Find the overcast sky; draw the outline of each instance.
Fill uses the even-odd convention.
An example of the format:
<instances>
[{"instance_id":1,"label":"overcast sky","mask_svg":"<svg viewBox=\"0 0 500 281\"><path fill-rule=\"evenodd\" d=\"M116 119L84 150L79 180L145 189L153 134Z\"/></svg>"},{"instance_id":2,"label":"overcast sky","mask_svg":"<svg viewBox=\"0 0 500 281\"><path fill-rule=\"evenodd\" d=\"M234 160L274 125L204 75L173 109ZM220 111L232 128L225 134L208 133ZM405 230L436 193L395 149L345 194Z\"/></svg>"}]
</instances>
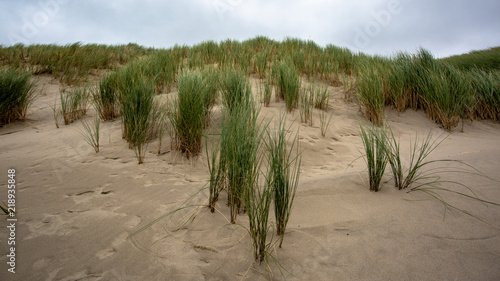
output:
<instances>
[{"instance_id":1,"label":"overcast sky","mask_svg":"<svg viewBox=\"0 0 500 281\"><path fill-rule=\"evenodd\" d=\"M147 0L143 1L127 0L34 0L0 0L0 44L6 46L20 42L26 44L66 44L80 41L84 43L125 44L131 42L150 47L162 48L180 44L192 45L207 40L221 41L227 39L245 40L260 35L280 41L287 37L310 39L323 46L332 44L371 54L391 55L398 51L414 52L420 47L428 48L437 58L500 45L500 0L460 0L452 1L430 0L311 0L307 1L289 0L198 0L176 1Z\"/></svg>"}]
</instances>

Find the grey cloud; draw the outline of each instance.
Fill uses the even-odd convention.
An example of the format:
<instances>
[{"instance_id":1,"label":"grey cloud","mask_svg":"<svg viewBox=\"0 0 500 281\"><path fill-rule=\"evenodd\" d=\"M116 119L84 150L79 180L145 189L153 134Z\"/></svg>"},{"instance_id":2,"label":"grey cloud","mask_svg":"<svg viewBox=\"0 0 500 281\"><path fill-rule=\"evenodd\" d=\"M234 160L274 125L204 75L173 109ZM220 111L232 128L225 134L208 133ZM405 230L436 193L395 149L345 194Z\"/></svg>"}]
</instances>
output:
<instances>
[{"instance_id":1,"label":"grey cloud","mask_svg":"<svg viewBox=\"0 0 500 281\"><path fill-rule=\"evenodd\" d=\"M11 45L13 39L21 39L28 43L53 43L64 44L80 41L87 43L122 44L133 42L146 46L169 47L175 44L195 44L205 40L246 39L259 35L264 35L276 40L281 40L288 36L315 40L319 45L333 44L372 54L390 55L396 51L414 51L421 45L439 56L443 56L500 45L500 20L496 13L500 10L500 2L496 0L472 1L463 0L453 1L379 0L375 1L361 0L353 1L335 0L288 1L238 0L163 1L156 0L142 1L100 1L50 0L22 1L0 1L0 45ZM43 25L37 25L32 16L46 12L40 3L60 3L57 13L50 15ZM391 5L398 5L401 11L387 15ZM37 32L27 33L29 25L35 26Z\"/></svg>"}]
</instances>

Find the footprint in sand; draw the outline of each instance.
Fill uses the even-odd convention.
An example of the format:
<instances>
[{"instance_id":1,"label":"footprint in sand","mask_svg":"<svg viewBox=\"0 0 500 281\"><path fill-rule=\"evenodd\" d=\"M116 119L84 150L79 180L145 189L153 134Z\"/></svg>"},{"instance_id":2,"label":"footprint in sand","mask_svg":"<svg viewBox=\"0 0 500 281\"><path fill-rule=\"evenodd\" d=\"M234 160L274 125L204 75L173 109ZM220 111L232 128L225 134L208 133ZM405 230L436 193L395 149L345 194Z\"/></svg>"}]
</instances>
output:
<instances>
[{"instance_id":1,"label":"footprint in sand","mask_svg":"<svg viewBox=\"0 0 500 281\"><path fill-rule=\"evenodd\" d=\"M109 248L104 249L96 253L96 257L100 259L101 260L111 256L115 254L118 246L125 242L128 236L128 234L127 233L123 233L117 237L111 244L111 247Z\"/></svg>"}]
</instances>

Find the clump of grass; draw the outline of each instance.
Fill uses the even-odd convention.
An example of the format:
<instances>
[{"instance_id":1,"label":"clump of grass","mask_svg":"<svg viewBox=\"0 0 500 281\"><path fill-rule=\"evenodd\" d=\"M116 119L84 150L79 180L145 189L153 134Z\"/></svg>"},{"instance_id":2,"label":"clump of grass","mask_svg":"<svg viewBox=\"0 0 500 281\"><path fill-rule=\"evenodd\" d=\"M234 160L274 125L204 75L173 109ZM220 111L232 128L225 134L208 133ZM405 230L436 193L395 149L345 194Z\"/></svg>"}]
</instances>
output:
<instances>
[{"instance_id":1,"label":"clump of grass","mask_svg":"<svg viewBox=\"0 0 500 281\"><path fill-rule=\"evenodd\" d=\"M81 118L86 115L88 109L88 105L90 94L88 87L79 87L67 93L60 93L60 100L61 110L60 112L63 118L65 125L68 125Z\"/></svg>"},{"instance_id":2,"label":"clump of grass","mask_svg":"<svg viewBox=\"0 0 500 281\"><path fill-rule=\"evenodd\" d=\"M177 80L179 90L178 94L178 98L174 103L174 112L169 117L172 125L174 129L178 148L181 152L185 153L188 158L198 155L201 149L201 145L207 107L205 97L206 93L205 82L200 71L196 70L184 70L179 76Z\"/></svg>"},{"instance_id":3,"label":"clump of grass","mask_svg":"<svg viewBox=\"0 0 500 281\"><path fill-rule=\"evenodd\" d=\"M295 66L291 60L284 60L273 64L272 74L274 78L275 83L277 87L277 102L281 99L285 100L286 106L289 113L294 109L297 108L300 96L300 87L301 83L299 75L297 73Z\"/></svg>"},{"instance_id":4,"label":"clump of grass","mask_svg":"<svg viewBox=\"0 0 500 281\"><path fill-rule=\"evenodd\" d=\"M381 183L388 161L388 157L387 153L388 145L385 133L382 128L372 125L364 126L360 124L361 136L365 152L364 157L367 164L369 180L370 191L379 191L381 187Z\"/></svg>"},{"instance_id":5,"label":"clump of grass","mask_svg":"<svg viewBox=\"0 0 500 281\"><path fill-rule=\"evenodd\" d=\"M392 170L394 179L395 185L399 190L408 188L414 183L426 178L422 172L423 168L435 163L444 162L449 162L452 160L434 160L430 161L425 159L447 138L445 138L432 140L432 131L430 131L426 138L421 141L419 146L418 136L413 143L410 143L410 148L409 167L405 170L402 164L402 161L400 155L400 146L399 142L394 135L391 129L388 128L390 134L387 138L388 142L387 150L388 160Z\"/></svg>"},{"instance_id":6,"label":"clump of grass","mask_svg":"<svg viewBox=\"0 0 500 281\"><path fill-rule=\"evenodd\" d=\"M117 82L117 77L116 73L104 75L93 93L93 101L97 112L102 120L112 120L118 117L119 113L118 87Z\"/></svg>"},{"instance_id":7,"label":"clump of grass","mask_svg":"<svg viewBox=\"0 0 500 281\"><path fill-rule=\"evenodd\" d=\"M314 107L321 110L327 111L328 109L329 103L329 99L330 97L328 93L327 87L325 86L318 88L318 87L314 82L310 87L310 91L315 93L314 94Z\"/></svg>"},{"instance_id":8,"label":"clump of grass","mask_svg":"<svg viewBox=\"0 0 500 281\"><path fill-rule=\"evenodd\" d=\"M441 179L441 173L457 173L475 175L491 179L473 167L461 161L449 159L427 160L427 157L447 138L437 138L432 141L432 130L420 143L417 136L412 144L410 142L410 150L409 165L405 170L400 154L400 144L389 127L385 132L383 128L372 125L368 128L364 128L361 124L361 135L365 149L370 179L370 190L376 191L380 189L380 182L385 170L386 163L390 164L394 179L395 187L399 189L410 189L409 192L420 191L425 193L437 200L444 205L446 211L454 212L458 211L470 216L490 225L487 221L469 211L456 206L446 201L442 194L443 192L460 196L461 197L485 204L490 205L500 206L500 204L480 198L471 188L457 181ZM433 165L439 163L455 163L460 165L456 167L436 167ZM466 192L458 191L454 188L448 187L454 185L466 189ZM443 183L448 186L442 187Z\"/></svg>"},{"instance_id":9,"label":"clump of grass","mask_svg":"<svg viewBox=\"0 0 500 281\"><path fill-rule=\"evenodd\" d=\"M134 149L139 164L143 163L146 149L147 141L153 137L157 125L159 109L154 100L154 84L146 78L140 76L123 92L121 92L121 113L123 133L123 137L129 144L129 148Z\"/></svg>"},{"instance_id":10,"label":"clump of grass","mask_svg":"<svg viewBox=\"0 0 500 281\"><path fill-rule=\"evenodd\" d=\"M289 128L286 127L286 115L281 115L275 132L268 131L268 141L267 145L269 156L269 168L267 182L274 194L274 208L276 221L277 233L280 237L280 248L282 245L285 233L286 227L290 217L298 184L300 172L301 158L298 149L298 133L291 143L290 148L287 143L288 139L286 135ZM295 155L291 152L296 149Z\"/></svg>"},{"instance_id":11,"label":"clump of grass","mask_svg":"<svg viewBox=\"0 0 500 281\"><path fill-rule=\"evenodd\" d=\"M257 119L258 112L252 101L252 105L246 105L242 104L230 111L224 108L223 115L221 135L220 154L219 168L223 179L219 182L227 186L228 198L231 214L231 223L235 223L237 215L243 210L243 197L247 188L251 188L257 182L255 178L258 175L254 172L259 164L259 149L261 141L261 136L260 129L257 123Z\"/></svg>"},{"instance_id":12,"label":"clump of grass","mask_svg":"<svg viewBox=\"0 0 500 281\"><path fill-rule=\"evenodd\" d=\"M474 108L474 115L481 119L500 120L500 71L492 72L486 72L482 70L473 70L468 73L469 79L471 81L471 85L474 90L476 99L476 104Z\"/></svg>"},{"instance_id":13,"label":"clump of grass","mask_svg":"<svg viewBox=\"0 0 500 281\"><path fill-rule=\"evenodd\" d=\"M313 125L313 121L314 101L314 97L315 99L314 92L310 92L310 88L306 89L303 89L303 92L300 97L300 118L302 123L307 123L311 126Z\"/></svg>"},{"instance_id":14,"label":"clump of grass","mask_svg":"<svg viewBox=\"0 0 500 281\"><path fill-rule=\"evenodd\" d=\"M31 73L25 73L15 70L10 69L0 70L0 124L7 124L15 120L25 120L28 108L36 97L34 93L35 82L31 82Z\"/></svg>"},{"instance_id":15,"label":"clump of grass","mask_svg":"<svg viewBox=\"0 0 500 281\"><path fill-rule=\"evenodd\" d=\"M221 93L223 106L230 111L242 104L246 105L250 104L250 101L253 101L252 96L250 83L246 74L240 70L229 68L222 72L221 83Z\"/></svg>"},{"instance_id":16,"label":"clump of grass","mask_svg":"<svg viewBox=\"0 0 500 281\"><path fill-rule=\"evenodd\" d=\"M366 117L374 124L379 126L383 124L384 113L385 109L385 103L383 89L383 81L379 74L376 70L369 66L365 66L362 70L358 77L356 88L357 96L358 101L364 106L365 112Z\"/></svg>"},{"instance_id":17,"label":"clump of grass","mask_svg":"<svg viewBox=\"0 0 500 281\"><path fill-rule=\"evenodd\" d=\"M266 184L262 189L254 185L248 187L244 192L244 200L247 211L247 215L249 219L249 233L252 240L252 244L254 252L255 259L262 263L269 252L272 242L267 242L267 237L271 229L271 227L268 222L271 203L273 196L273 186ZM259 171L253 171L257 173Z\"/></svg>"},{"instance_id":18,"label":"clump of grass","mask_svg":"<svg viewBox=\"0 0 500 281\"><path fill-rule=\"evenodd\" d=\"M99 143L100 135L99 137L100 120L99 116L95 116L95 117L92 123L88 123L84 121L81 121L83 127L83 131L80 132L86 142L93 147L96 153L100 152L99 151Z\"/></svg>"}]
</instances>

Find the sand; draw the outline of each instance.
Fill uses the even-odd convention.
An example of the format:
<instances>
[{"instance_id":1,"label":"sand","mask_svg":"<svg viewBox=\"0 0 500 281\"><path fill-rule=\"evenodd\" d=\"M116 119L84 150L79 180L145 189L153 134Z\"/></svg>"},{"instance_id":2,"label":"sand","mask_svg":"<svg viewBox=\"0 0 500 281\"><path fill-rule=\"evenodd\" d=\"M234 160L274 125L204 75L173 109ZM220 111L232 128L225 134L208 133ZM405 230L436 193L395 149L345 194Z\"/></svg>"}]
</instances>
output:
<instances>
[{"instance_id":1,"label":"sand","mask_svg":"<svg viewBox=\"0 0 500 281\"><path fill-rule=\"evenodd\" d=\"M176 209L208 183L208 170L204 154L190 161L170 149L170 140L166 136L160 155L156 155L158 140L149 143L144 164L138 165L134 153L121 137L120 120L101 123L101 151L96 154L78 132L83 126L78 122L57 129L54 123L51 106L59 93L60 84L49 77L40 77L38 87L40 95L28 113L28 120L0 127L1 186L0 201L7 202L7 169L15 167L17 183L16 274L8 272L7 223L3 216L0 231L0 280L283 280L279 268L271 259L269 266L254 263L250 239L245 228L248 224L245 214L238 217L238 225L228 225L229 211L224 193L214 214L205 207L185 209L130 238L132 234L157 218ZM300 128L300 145L303 150L301 176L293 211L282 248L273 249L272 254L279 263L287 280L500 280L500 229L500 208L442 192L443 198L488 222L492 226L460 212L451 213L437 200L422 192L397 191L388 175L381 192L369 192L364 161L360 158L362 146L356 116L361 116L358 105L344 101L344 93L340 87L329 87L332 120L325 137L321 137L317 110L314 125L301 124L298 112L286 115L289 124L296 119L293 129ZM432 159L451 159L462 160L494 179L500 181L500 124L488 121L465 122L464 133L456 130L431 154ZM386 112L389 124L400 139L405 159L416 132L422 137L433 127L435 138L445 132L428 119L424 112L409 111L399 114L388 108ZM463 173L454 173L443 177L468 185L482 198L500 203L500 184L484 177ZM269 108L262 108L261 116L272 117L284 110L284 102L277 103L273 100ZM206 205L207 193L206 189L190 200L191 205ZM196 211L195 218L186 224L181 223ZM85 119L90 120L96 113L91 109ZM443 185L445 187L463 191L459 186Z\"/></svg>"}]
</instances>

